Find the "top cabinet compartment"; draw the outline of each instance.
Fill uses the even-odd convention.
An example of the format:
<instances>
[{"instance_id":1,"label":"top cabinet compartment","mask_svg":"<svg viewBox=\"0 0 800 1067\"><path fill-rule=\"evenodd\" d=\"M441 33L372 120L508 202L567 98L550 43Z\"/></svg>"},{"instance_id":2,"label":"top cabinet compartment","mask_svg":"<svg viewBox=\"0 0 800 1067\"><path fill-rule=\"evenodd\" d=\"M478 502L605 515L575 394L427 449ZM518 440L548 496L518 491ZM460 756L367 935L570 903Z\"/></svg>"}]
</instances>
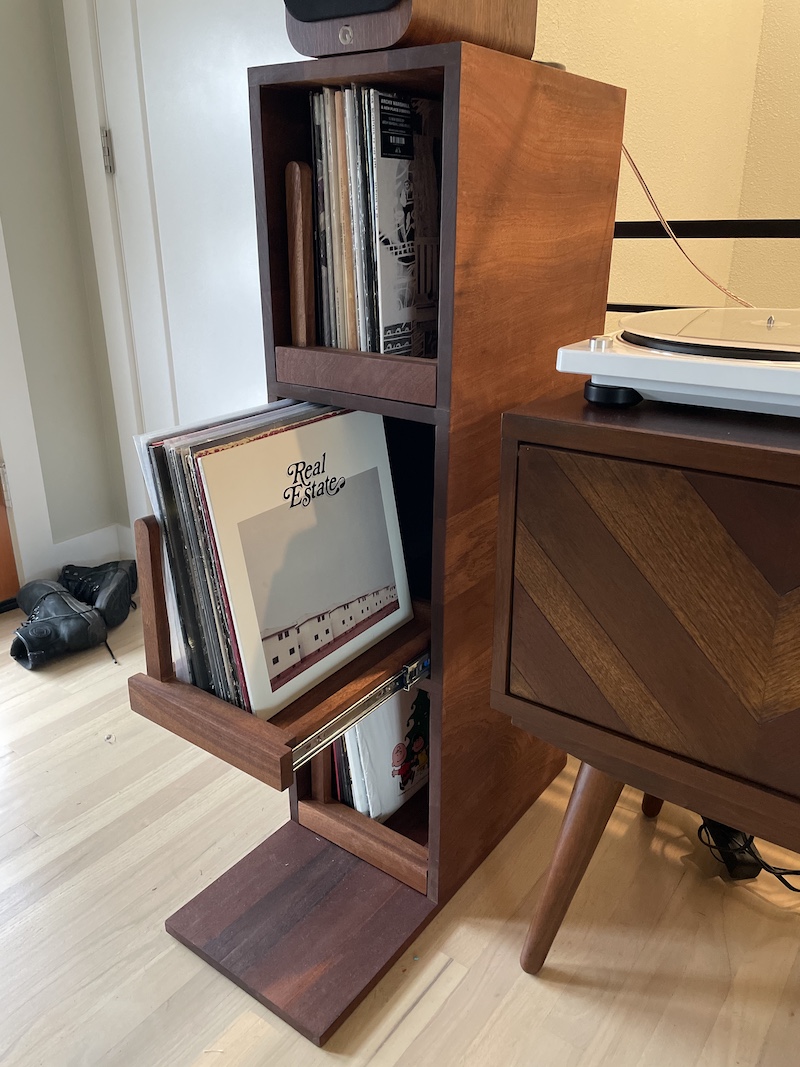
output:
<instances>
[{"instance_id":1,"label":"top cabinet compartment","mask_svg":"<svg viewBox=\"0 0 800 1067\"><path fill-rule=\"evenodd\" d=\"M355 55L250 70L255 187L269 394L357 408L434 424L459 410L466 419L552 391L556 349L570 338L591 335L601 328L605 310L624 107L623 90L470 44L454 43ZM442 98L443 112L439 284L438 353L436 360L385 357L330 349L292 348L284 168L291 161L311 163L312 147L309 93L314 88L354 83Z\"/></svg>"},{"instance_id":2,"label":"top cabinet compartment","mask_svg":"<svg viewBox=\"0 0 800 1067\"><path fill-rule=\"evenodd\" d=\"M324 61L254 69L250 73L256 199L259 225L259 247L265 336L270 394L349 405L351 397L359 397L358 406L432 422L432 413L420 409L437 407L439 367L446 362L452 335L453 283L452 261L455 238L455 219L457 131L457 76L461 46L449 45L388 54L378 53ZM293 160L313 165L310 91L323 86L345 86L360 84L444 101L440 241L439 358L422 358L361 352L343 348L292 346L289 288L289 261L285 185L285 165Z\"/></svg>"}]
</instances>

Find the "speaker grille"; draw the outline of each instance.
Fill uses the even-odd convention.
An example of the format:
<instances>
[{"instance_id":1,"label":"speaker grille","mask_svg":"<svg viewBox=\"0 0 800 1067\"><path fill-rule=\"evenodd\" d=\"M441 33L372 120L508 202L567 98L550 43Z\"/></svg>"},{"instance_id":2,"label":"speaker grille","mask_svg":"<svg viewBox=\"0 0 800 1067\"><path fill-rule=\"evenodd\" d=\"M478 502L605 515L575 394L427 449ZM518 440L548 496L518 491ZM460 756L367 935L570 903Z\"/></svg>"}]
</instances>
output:
<instances>
[{"instance_id":1,"label":"speaker grille","mask_svg":"<svg viewBox=\"0 0 800 1067\"><path fill-rule=\"evenodd\" d=\"M302 22L311 22L349 17L386 11L395 6L397 0L285 0L286 8L295 19Z\"/></svg>"}]
</instances>

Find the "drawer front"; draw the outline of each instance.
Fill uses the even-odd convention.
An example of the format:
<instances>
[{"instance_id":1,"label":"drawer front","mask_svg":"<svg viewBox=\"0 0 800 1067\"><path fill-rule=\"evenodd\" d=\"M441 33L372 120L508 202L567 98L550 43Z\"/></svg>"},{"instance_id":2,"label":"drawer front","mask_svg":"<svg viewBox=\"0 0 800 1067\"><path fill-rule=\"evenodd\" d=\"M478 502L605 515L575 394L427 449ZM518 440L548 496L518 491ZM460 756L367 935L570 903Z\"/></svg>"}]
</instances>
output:
<instances>
[{"instance_id":1,"label":"drawer front","mask_svg":"<svg viewBox=\"0 0 800 1067\"><path fill-rule=\"evenodd\" d=\"M525 445L519 452L509 690L516 696L793 795L800 795L800 490L768 483Z\"/></svg>"}]
</instances>

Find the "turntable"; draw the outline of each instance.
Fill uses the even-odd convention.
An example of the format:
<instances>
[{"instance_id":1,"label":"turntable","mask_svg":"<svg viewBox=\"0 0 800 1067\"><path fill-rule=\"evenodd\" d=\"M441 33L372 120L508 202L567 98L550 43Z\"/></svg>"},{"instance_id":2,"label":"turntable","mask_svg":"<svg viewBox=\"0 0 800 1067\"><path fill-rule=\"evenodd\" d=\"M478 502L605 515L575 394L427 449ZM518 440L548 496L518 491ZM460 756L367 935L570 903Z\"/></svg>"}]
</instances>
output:
<instances>
[{"instance_id":1,"label":"turntable","mask_svg":"<svg viewBox=\"0 0 800 1067\"><path fill-rule=\"evenodd\" d=\"M643 399L794 416L800 416L800 309L728 308L686 308L633 314L621 319L619 331L560 348L556 365L561 372L591 375L585 387L586 399L599 404L631 405Z\"/></svg>"}]
</instances>

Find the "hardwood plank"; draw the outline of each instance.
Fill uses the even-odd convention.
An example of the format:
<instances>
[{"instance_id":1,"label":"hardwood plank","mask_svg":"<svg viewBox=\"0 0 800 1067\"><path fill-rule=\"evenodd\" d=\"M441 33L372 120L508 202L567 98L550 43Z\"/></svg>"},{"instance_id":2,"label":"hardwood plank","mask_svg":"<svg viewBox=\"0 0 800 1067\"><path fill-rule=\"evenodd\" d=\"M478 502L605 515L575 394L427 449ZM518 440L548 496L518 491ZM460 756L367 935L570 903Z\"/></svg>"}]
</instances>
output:
<instances>
[{"instance_id":1,"label":"hardwood plank","mask_svg":"<svg viewBox=\"0 0 800 1067\"><path fill-rule=\"evenodd\" d=\"M800 487L800 470L795 420L787 417L692 407L689 411L680 405L648 402L620 411L588 404L574 388L567 395L539 400L534 406L509 410L504 418L504 432L524 442L661 464L678 468L724 474Z\"/></svg>"},{"instance_id":2,"label":"hardwood plank","mask_svg":"<svg viewBox=\"0 0 800 1067\"><path fill-rule=\"evenodd\" d=\"M674 724L689 746L681 751L701 761L747 777L751 766L749 758L758 738L758 725L633 563L544 449L529 448L521 451L518 511L520 520L563 577L658 703L649 709L655 730ZM659 743L666 748L672 747L672 735L665 732Z\"/></svg>"},{"instance_id":3,"label":"hardwood plank","mask_svg":"<svg viewBox=\"0 0 800 1067\"><path fill-rule=\"evenodd\" d=\"M330 803L332 799L332 781L333 777L332 758L332 749L329 747L314 757L310 762L311 774L311 794L313 798L324 804Z\"/></svg>"},{"instance_id":4,"label":"hardwood plank","mask_svg":"<svg viewBox=\"0 0 800 1067\"><path fill-rule=\"evenodd\" d=\"M281 792L293 783L292 754L285 735L272 725L191 685L177 681L162 682L139 673L129 680L130 705L134 711Z\"/></svg>"},{"instance_id":5,"label":"hardwood plank","mask_svg":"<svg viewBox=\"0 0 800 1067\"><path fill-rule=\"evenodd\" d=\"M582 716L605 727L624 732L626 725L581 664L536 605L522 583L518 581L514 585L512 667L518 680L510 685L509 692L516 694L520 680L525 686L524 697L546 706L560 708L564 707L580 709ZM619 686L614 682L610 687L614 699L618 699ZM601 652L603 660L608 655Z\"/></svg>"},{"instance_id":6,"label":"hardwood plank","mask_svg":"<svg viewBox=\"0 0 800 1067\"><path fill-rule=\"evenodd\" d=\"M783 595L800 586L800 559L796 550L800 535L800 493L791 487L741 479L725 479L698 472L688 472L685 477L731 537L777 593Z\"/></svg>"},{"instance_id":7,"label":"hardwood plank","mask_svg":"<svg viewBox=\"0 0 800 1067\"><path fill-rule=\"evenodd\" d=\"M149 676L163 682L174 678L174 673L164 587L162 541L159 525L154 516L136 519L134 524L141 610L144 621L144 640L146 668Z\"/></svg>"},{"instance_id":8,"label":"hardwood plank","mask_svg":"<svg viewBox=\"0 0 800 1067\"><path fill-rule=\"evenodd\" d=\"M379 822L368 818L346 805L335 802L325 804L315 800L300 800L298 810L298 823L423 894L427 893L428 848L402 836Z\"/></svg>"},{"instance_id":9,"label":"hardwood plank","mask_svg":"<svg viewBox=\"0 0 800 1067\"><path fill-rule=\"evenodd\" d=\"M800 622L800 591L794 590L786 595L778 607L772 653L764 693L763 705L760 711L760 721L765 722L792 713L796 714L800 708ZM792 545L792 554L796 553L796 546Z\"/></svg>"},{"instance_id":10,"label":"hardwood plank","mask_svg":"<svg viewBox=\"0 0 800 1067\"><path fill-rule=\"evenodd\" d=\"M671 746L676 751L688 751L688 741L678 724L674 723L642 679L525 526L519 522L517 538L516 572L524 589L534 591L542 613L581 667L594 683L625 725L625 731L654 744ZM516 643L525 639L524 634L512 634L511 662L520 670ZM565 698L555 699L556 693L551 693L552 706L559 711L569 710ZM526 665L526 675L535 675L535 660ZM583 714L583 706L578 706L575 714Z\"/></svg>"},{"instance_id":11,"label":"hardwood plank","mask_svg":"<svg viewBox=\"0 0 800 1067\"><path fill-rule=\"evenodd\" d=\"M668 1048L672 1067L693 1067L703 1057L748 1067L781 1067L794 1062L800 965L793 898L771 878L732 887L695 839L697 817L668 803L654 825L640 819L638 791L626 789L567 916L543 980L530 979L519 970L519 950L574 777L574 764L523 817L452 901L432 921L321 1051L172 939L163 931L163 920L198 887L237 861L287 816L286 798L232 768L218 775L215 760L174 737L143 752L125 744L127 728L140 722L127 707L126 675L142 661L139 612L124 623L128 651L117 668L106 654L86 669L82 657L67 658L59 672L26 672L8 657L0 661L0 730L24 723L27 709L35 718L50 692L56 705L75 690L58 712L59 743L30 747L31 775L18 783L18 804L35 807L48 833L13 850L0 869L8 882L40 872L41 893L0 929L0 994L3 1006L0 1052L4 1067L77 1063L92 1067L194 1067L228 1059L239 1067L326 1067L333 1057L344 1067L385 1067L402 1062L434 1067L459 1061L478 1067L535 1060L537 1067L634 1067L661 1063ZM85 806L93 785L85 778L109 729L119 736L118 790L105 784L101 805ZM103 727L85 730L81 701L109 691L116 684L118 703ZM797 856L759 840L759 848L775 865L800 866ZM8 641L16 621L0 616L0 640ZM0 813L0 834L14 829L5 811ZM70 795L77 797L68 822L62 807ZM187 768L203 764L207 772L185 777Z\"/></svg>"},{"instance_id":12,"label":"hardwood plank","mask_svg":"<svg viewBox=\"0 0 800 1067\"><path fill-rule=\"evenodd\" d=\"M129 684L131 703L133 710L278 790L288 789L294 781L291 744L307 738L426 650L430 644L429 608L425 603L416 603L414 618L266 722L191 685L172 680L165 682L143 675L132 677ZM160 625L166 627L165 616Z\"/></svg>"},{"instance_id":13,"label":"hardwood plank","mask_svg":"<svg viewBox=\"0 0 800 1067\"><path fill-rule=\"evenodd\" d=\"M344 349L313 347L303 348L276 346L276 381L278 385L290 384L351 394L384 398L388 400L435 407L437 392L437 360L366 353Z\"/></svg>"},{"instance_id":14,"label":"hardwood plank","mask_svg":"<svg viewBox=\"0 0 800 1067\"><path fill-rule=\"evenodd\" d=\"M452 90L446 77L443 155L442 276L438 402L450 410L446 476L446 535L442 546L443 604L443 694L441 806L432 801L431 854L439 857L439 871L431 870L432 889L445 900L534 800L549 774L555 773L562 757L523 742L488 706L495 582L501 412L523 399L571 389L570 381L555 370L554 354L560 343L597 332L604 320L624 102L623 91L464 43L460 76ZM443 256L453 255L452 270Z\"/></svg>"},{"instance_id":15,"label":"hardwood plank","mask_svg":"<svg viewBox=\"0 0 800 1067\"><path fill-rule=\"evenodd\" d=\"M400 43L410 45L459 40L528 59L533 55L536 27L537 0L503 0L500 11L496 0L413 0L411 21Z\"/></svg>"},{"instance_id":16,"label":"hardwood plank","mask_svg":"<svg viewBox=\"0 0 800 1067\"><path fill-rule=\"evenodd\" d=\"M800 824L797 817L797 796L764 787L624 736L614 734L570 716L560 714L493 691L493 705L505 710L518 726L551 743L564 746L572 755L639 789L722 822L739 827L790 849L800 850Z\"/></svg>"},{"instance_id":17,"label":"hardwood plank","mask_svg":"<svg viewBox=\"0 0 800 1067\"><path fill-rule=\"evenodd\" d=\"M772 645L778 601L773 589L694 490L693 482L674 469L563 452L550 452L555 461L699 647L757 720L760 715ZM741 480L714 478L724 494L728 486L739 486Z\"/></svg>"},{"instance_id":18,"label":"hardwood plank","mask_svg":"<svg viewBox=\"0 0 800 1067\"><path fill-rule=\"evenodd\" d=\"M296 824L288 823L167 921L167 931L313 1041L320 1045L343 1018L349 1015L434 912L436 906L424 896Z\"/></svg>"}]
</instances>

